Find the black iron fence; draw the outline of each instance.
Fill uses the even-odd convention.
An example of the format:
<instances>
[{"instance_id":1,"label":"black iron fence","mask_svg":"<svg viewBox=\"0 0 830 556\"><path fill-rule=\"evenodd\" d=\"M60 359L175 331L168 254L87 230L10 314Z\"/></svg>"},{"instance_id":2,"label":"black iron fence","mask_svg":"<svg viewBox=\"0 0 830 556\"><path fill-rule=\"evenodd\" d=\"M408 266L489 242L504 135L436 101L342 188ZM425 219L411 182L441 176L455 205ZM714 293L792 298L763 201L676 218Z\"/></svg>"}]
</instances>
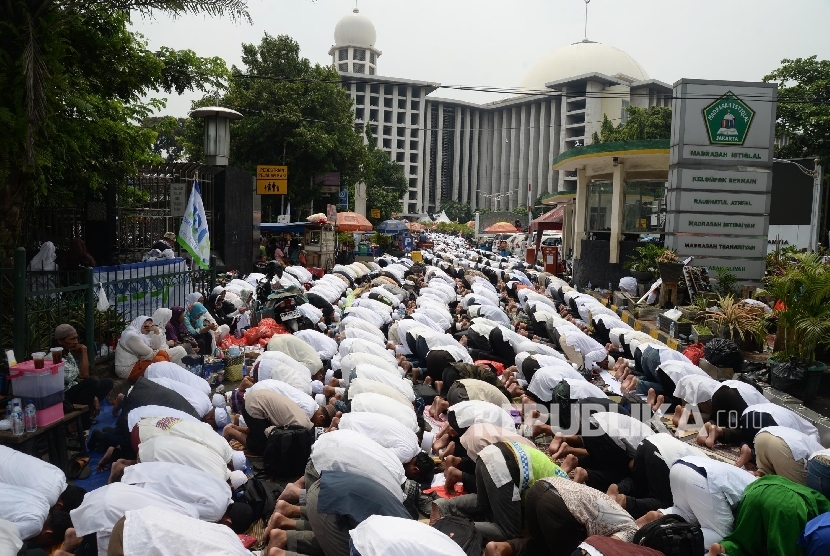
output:
<instances>
[{"instance_id":1,"label":"black iron fence","mask_svg":"<svg viewBox=\"0 0 830 556\"><path fill-rule=\"evenodd\" d=\"M143 315L151 316L160 307L184 306L186 295L197 290L208 295L216 283L215 266L206 270L190 270L182 259L106 267L86 268L76 271L35 271L27 269L26 250L20 246L15 253L14 268L0 270L0 345L4 351L13 348L17 361L29 359L32 352L46 350L52 345L54 329L60 324L68 323L77 329L81 340L98 360L111 354L120 335L132 320ZM8 363L4 355L0 360L0 371L7 369ZM99 302L107 306L106 311L99 310Z\"/></svg>"}]
</instances>

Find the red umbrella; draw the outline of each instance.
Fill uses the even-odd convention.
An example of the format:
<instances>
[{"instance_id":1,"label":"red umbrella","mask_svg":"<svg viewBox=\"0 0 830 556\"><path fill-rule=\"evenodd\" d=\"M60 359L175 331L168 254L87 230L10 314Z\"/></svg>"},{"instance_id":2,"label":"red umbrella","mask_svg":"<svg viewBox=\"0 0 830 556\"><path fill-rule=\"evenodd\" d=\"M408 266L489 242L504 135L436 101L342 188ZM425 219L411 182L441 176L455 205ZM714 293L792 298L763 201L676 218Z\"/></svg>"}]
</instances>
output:
<instances>
[{"instance_id":1,"label":"red umbrella","mask_svg":"<svg viewBox=\"0 0 830 556\"><path fill-rule=\"evenodd\" d=\"M372 224L362 215L352 212L339 212L337 215L336 227L338 231L347 232L360 232L371 231L373 228Z\"/></svg>"},{"instance_id":2,"label":"red umbrella","mask_svg":"<svg viewBox=\"0 0 830 556\"><path fill-rule=\"evenodd\" d=\"M492 234L501 233L514 233L518 231L516 227L511 224L507 222L498 222L485 229L484 233Z\"/></svg>"}]
</instances>

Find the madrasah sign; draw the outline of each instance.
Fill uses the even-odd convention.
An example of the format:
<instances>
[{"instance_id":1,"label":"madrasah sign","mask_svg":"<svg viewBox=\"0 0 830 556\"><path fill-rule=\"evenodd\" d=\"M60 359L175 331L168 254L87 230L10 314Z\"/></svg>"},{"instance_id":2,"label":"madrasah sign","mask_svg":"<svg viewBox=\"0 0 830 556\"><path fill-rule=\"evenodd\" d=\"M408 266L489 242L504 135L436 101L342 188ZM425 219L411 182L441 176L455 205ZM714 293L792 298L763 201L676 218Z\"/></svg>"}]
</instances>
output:
<instances>
[{"instance_id":1,"label":"madrasah sign","mask_svg":"<svg viewBox=\"0 0 830 556\"><path fill-rule=\"evenodd\" d=\"M755 112L730 91L723 96L705 108L703 112L710 144L739 145L743 144L749 131Z\"/></svg>"}]
</instances>

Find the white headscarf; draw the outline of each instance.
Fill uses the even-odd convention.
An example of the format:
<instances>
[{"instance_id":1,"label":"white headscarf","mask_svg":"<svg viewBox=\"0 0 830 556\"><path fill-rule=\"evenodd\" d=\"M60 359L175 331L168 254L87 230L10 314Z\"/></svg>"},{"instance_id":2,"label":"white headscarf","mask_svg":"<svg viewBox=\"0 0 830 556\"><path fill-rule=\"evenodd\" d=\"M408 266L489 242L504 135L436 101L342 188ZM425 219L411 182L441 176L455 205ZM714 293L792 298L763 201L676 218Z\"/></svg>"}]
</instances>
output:
<instances>
[{"instance_id":1,"label":"white headscarf","mask_svg":"<svg viewBox=\"0 0 830 556\"><path fill-rule=\"evenodd\" d=\"M138 336L146 345L150 346L150 339L148 335L143 333L141 329L144 323L149 320L153 321L149 316L143 315L133 320L128 327L128 328L123 331L118 344L126 345L126 341L133 336Z\"/></svg>"},{"instance_id":2,"label":"white headscarf","mask_svg":"<svg viewBox=\"0 0 830 556\"><path fill-rule=\"evenodd\" d=\"M185 311L189 311L191 307L203 297L202 293L196 292L187 295L185 299Z\"/></svg>"},{"instance_id":3,"label":"white headscarf","mask_svg":"<svg viewBox=\"0 0 830 556\"><path fill-rule=\"evenodd\" d=\"M162 330L164 330L165 326L169 323L172 318L172 311L167 308L158 308L153 314L152 319L154 324Z\"/></svg>"},{"instance_id":4,"label":"white headscarf","mask_svg":"<svg viewBox=\"0 0 830 556\"><path fill-rule=\"evenodd\" d=\"M56 261L55 245L51 242L47 240L41 247L39 252L32 259L29 264L28 270L33 271L52 271L56 270L55 259Z\"/></svg>"}]
</instances>

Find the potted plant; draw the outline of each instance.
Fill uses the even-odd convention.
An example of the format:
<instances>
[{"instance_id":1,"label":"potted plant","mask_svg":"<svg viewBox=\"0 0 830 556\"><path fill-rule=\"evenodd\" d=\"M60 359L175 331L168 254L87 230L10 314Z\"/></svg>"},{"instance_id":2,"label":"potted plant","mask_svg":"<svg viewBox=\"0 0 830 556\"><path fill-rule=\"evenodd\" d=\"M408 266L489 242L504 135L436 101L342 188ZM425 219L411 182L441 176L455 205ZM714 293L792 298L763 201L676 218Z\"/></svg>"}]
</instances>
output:
<instances>
[{"instance_id":1,"label":"potted plant","mask_svg":"<svg viewBox=\"0 0 830 556\"><path fill-rule=\"evenodd\" d=\"M629 256L623 266L630 271L630 275L642 283L649 283L654 281L658 275L658 267L657 260L666 250L665 248L653 243L646 243L645 245L635 248L635 253Z\"/></svg>"},{"instance_id":2,"label":"potted plant","mask_svg":"<svg viewBox=\"0 0 830 556\"><path fill-rule=\"evenodd\" d=\"M683 277L683 264L679 262L675 252L668 249L664 249L657 259L657 264L660 276L664 283L672 283L676 284L682 281Z\"/></svg>"},{"instance_id":3,"label":"potted plant","mask_svg":"<svg viewBox=\"0 0 830 556\"><path fill-rule=\"evenodd\" d=\"M720 337L732 340L743 349L758 351L764 344L764 322L765 312L759 307L736 301L735 297L730 295L725 297L718 296L717 306L706 311L703 318L707 323L711 323L719 332Z\"/></svg>"},{"instance_id":4,"label":"potted plant","mask_svg":"<svg viewBox=\"0 0 830 556\"><path fill-rule=\"evenodd\" d=\"M782 357L799 362L808 369L808 375L819 376L828 367L822 362L816 361L816 354L819 348L830 347L830 264L824 261L820 255L814 253L792 254L791 264L780 274L768 276L764 279L766 292L777 300L775 305L777 321L776 351L780 351ZM805 398L810 394L808 386ZM815 388L819 385L816 379Z\"/></svg>"}]
</instances>

